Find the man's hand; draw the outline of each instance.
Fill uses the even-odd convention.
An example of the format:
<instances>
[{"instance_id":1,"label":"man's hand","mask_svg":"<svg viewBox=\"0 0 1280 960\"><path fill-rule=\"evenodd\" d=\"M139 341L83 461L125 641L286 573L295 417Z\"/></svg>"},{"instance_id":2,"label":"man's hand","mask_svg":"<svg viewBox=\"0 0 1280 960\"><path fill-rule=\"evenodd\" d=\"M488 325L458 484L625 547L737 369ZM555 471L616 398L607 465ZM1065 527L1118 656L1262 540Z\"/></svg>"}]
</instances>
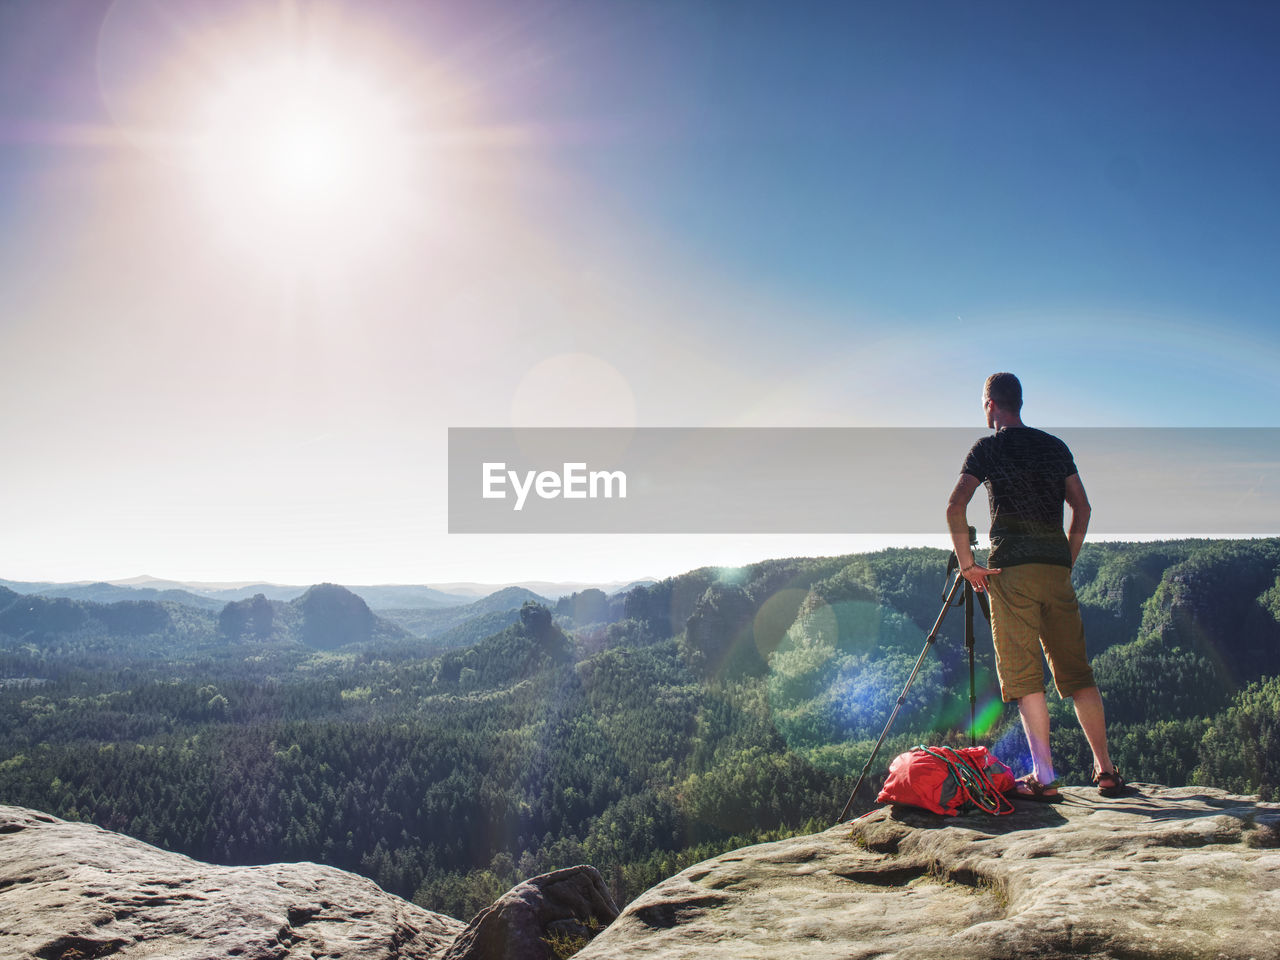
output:
<instances>
[{"instance_id":1,"label":"man's hand","mask_svg":"<svg viewBox=\"0 0 1280 960\"><path fill-rule=\"evenodd\" d=\"M961 565L961 574L979 594L987 591L987 578L1000 573L1001 569L990 569L977 563L969 543L966 508L980 482L976 477L962 473L948 501L947 519L957 559Z\"/></svg>"},{"instance_id":2,"label":"man's hand","mask_svg":"<svg viewBox=\"0 0 1280 960\"><path fill-rule=\"evenodd\" d=\"M1002 572L1001 568L988 568L976 563L962 572L962 576L972 585L974 590L979 593L987 592L987 579Z\"/></svg>"}]
</instances>

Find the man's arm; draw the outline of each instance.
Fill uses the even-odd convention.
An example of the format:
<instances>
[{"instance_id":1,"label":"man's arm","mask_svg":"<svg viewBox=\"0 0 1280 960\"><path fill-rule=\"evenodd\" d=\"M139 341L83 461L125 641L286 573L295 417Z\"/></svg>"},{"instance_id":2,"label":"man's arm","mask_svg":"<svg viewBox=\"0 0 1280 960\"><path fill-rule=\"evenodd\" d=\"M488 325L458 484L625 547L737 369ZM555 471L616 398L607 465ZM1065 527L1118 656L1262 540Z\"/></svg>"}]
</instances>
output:
<instances>
[{"instance_id":1,"label":"man's arm","mask_svg":"<svg viewBox=\"0 0 1280 960\"><path fill-rule=\"evenodd\" d=\"M1072 512L1068 533L1071 561L1074 564L1082 547L1086 534L1091 514L1091 508L1078 473L1065 478L1065 499Z\"/></svg>"},{"instance_id":2,"label":"man's arm","mask_svg":"<svg viewBox=\"0 0 1280 960\"><path fill-rule=\"evenodd\" d=\"M949 499L946 511L948 526L962 574L978 592L985 591L987 576L1001 572L997 569L991 570L976 563L969 541L967 518L967 506L980 482L977 478L969 474L962 473Z\"/></svg>"}]
</instances>

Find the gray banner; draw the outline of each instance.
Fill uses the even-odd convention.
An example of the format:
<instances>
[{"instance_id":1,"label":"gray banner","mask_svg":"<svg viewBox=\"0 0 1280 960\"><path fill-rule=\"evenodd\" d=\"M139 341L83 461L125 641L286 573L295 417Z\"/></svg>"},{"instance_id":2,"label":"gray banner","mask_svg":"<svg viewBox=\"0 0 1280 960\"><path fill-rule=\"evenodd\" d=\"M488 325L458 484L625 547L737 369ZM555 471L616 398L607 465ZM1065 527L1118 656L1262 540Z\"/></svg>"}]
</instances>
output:
<instances>
[{"instance_id":1,"label":"gray banner","mask_svg":"<svg viewBox=\"0 0 1280 960\"><path fill-rule=\"evenodd\" d=\"M900 534L945 533L945 504L969 448L984 432L962 428L453 428L449 430L449 533L791 533ZM1050 430L1070 446L1093 507L1092 534L1269 535L1280 532L1280 428L1065 428ZM988 505L980 489L969 507L969 521L985 531Z\"/></svg>"}]
</instances>

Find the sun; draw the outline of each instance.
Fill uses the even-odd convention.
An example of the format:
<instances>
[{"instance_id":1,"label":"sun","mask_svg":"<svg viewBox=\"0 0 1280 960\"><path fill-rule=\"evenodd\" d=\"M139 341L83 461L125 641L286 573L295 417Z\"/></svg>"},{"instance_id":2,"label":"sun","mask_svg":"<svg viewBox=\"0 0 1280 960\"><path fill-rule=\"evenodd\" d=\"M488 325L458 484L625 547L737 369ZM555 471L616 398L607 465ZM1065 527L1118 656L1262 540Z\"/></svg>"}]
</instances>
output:
<instances>
[{"instance_id":1,"label":"sun","mask_svg":"<svg viewBox=\"0 0 1280 960\"><path fill-rule=\"evenodd\" d=\"M369 65L292 52L253 63L237 63L235 71L203 92L193 110L187 155L195 186L222 229L254 243L286 241L292 246L314 242L325 236L356 239L393 214L410 186L410 172L421 166L404 109L391 88Z\"/></svg>"},{"instance_id":2,"label":"sun","mask_svg":"<svg viewBox=\"0 0 1280 960\"><path fill-rule=\"evenodd\" d=\"M113 0L98 39L99 88L112 121L98 138L121 149L121 170L139 171L140 202L170 218L195 263L223 263L300 293L352 284L403 261L410 250L450 250L477 232L486 215L505 220L498 191L513 163L512 134L482 120L487 109L477 84L436 47L436 38L414 15L391 16L384 7L331 0L159 5L151 0Z\"/></svg>"}]
</instances>

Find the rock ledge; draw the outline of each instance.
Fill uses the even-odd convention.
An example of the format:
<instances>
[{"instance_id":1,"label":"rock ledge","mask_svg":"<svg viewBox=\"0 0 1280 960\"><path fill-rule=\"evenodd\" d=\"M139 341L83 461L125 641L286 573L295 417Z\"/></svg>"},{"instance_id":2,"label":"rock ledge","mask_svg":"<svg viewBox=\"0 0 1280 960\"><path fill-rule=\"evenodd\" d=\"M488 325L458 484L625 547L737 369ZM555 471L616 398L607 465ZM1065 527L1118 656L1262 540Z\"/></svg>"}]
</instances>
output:
<instances>
[{"instance_id":1,"label":"rock ledge","mask_svg":"<svg viewBox=\"0 0 1280 960\"><path fill-rule=\"evenodd\" d=\"M309 863L230 867L205 864L87 824L71 823L18 807L0 807L0 957L45 960L132 960L142 957L167 960L204 960L235 957L244 960L333 957L354 960L439 957L465 925L457 920L431 912L386 893L369 880L337 869Z\"/></svg>"},{"instance_id":2,"label":"rock ledge","mask_svg":"<svg viewBox=\"0 0 1280 960\"><path fill-rule=\"evenodd\" d=\"M1139 784L1125 797L1105 801L1093 789L1066 789L1064 802L1052 805L1021 802L1013 815L997 818L979 814L947 819L909 808L882 808L857 821L813 835L742 849L696 865L665 881L632 902L613 925L576 956L582 960L808 958L983 960L990 958L1193 958L1280 958L1280 806L1207 788L1170 788Z\"/></svg>"}]
</instances>

